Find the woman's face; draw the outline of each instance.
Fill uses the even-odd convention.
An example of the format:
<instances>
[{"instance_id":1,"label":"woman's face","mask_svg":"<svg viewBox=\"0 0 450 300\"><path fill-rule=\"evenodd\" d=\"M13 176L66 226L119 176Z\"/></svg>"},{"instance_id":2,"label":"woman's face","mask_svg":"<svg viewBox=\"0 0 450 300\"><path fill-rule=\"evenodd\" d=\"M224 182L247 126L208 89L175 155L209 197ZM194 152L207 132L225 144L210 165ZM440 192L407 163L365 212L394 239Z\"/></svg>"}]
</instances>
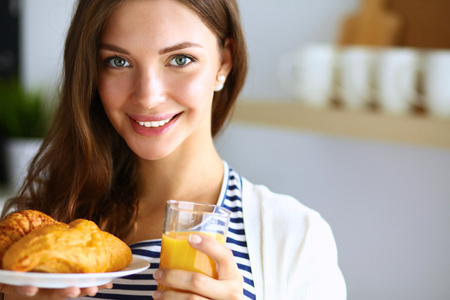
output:
<instances>
[{"instance_id":1,"label":"woman's face","mask_svg":"<svg viewBox=\"0 0 450 300\"><path fill-rule=\"evenodd\" d=\"M216 37L195 13L183 5L173 0L135 0L127 2L111 15L101 36L98 52L99 58L98 89L105 111L113 126L124 139L132 150L141 158L149 160L162 159L177 150L184 152L198 150L212 140L210 127L211 121L211 106L215 87L220 84L217 79L218 75L227 75L231 67L229 50L226 46L223 52L219 47Z\"/></svg>"}]
</instances>

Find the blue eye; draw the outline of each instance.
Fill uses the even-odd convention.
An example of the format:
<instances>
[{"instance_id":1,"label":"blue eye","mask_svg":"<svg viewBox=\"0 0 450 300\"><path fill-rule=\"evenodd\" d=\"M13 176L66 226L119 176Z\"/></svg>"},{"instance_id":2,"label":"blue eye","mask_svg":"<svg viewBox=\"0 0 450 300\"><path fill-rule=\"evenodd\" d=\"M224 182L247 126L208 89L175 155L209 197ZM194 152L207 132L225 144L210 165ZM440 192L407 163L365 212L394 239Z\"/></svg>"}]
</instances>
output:
<instances>
[{"instance_id":1,"label":"blue eye","mask_svg":"<svg viewBox=\"0 0 450 300\"><path fill-rule=\"evenodd\" d=\"M130 65L127 60L124 59L120 57L114 56L116 57L108 58L105 61L105 63L106 65L117 68L121 68L130 66Z\"/></svg>"},{"instance_id":2,"label":"blue eye","mask_svg":"<svg viewBox=\"0 0 450 300\"><path fill-rule=\"evenodd\" d=\"M184 66L188 64L194 60L192 58L185 55L178 55L171 59L170 64L176 66Z\"/></svg>"}]
</instances>

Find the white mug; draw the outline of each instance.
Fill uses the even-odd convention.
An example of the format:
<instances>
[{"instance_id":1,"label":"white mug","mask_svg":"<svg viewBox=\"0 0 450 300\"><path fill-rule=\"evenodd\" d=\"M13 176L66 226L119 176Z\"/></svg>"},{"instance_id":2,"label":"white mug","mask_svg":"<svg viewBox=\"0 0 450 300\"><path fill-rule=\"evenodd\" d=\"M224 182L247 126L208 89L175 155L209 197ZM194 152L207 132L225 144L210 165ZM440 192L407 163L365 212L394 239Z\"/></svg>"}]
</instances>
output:
<instances>
[{"instance_id":1,"label":"white mug","mask_svg":"<svg viewBox=\"0 0 450 300\"><path fill-rule=\"evenodd\" d=\"M374 65L377 52L374 48L359 46L349 46L341 49L341 51L338 65L339 71L338 89L339 97L345 108L354 109L361 109L367 106L370 101L372 101L374 90L373 75L374 77Z\"/></svg>"},{"instance_id":2,"label":"white mug","mask_svg":"<svg viewBox=\"0 0 450 300\"><path fill-rule=\"evenodd\" d=\"M382 111L389 113L399 114L408 112L417 100L418 98L417 84L420 65L420 55L419 51L411 48L386 48L379 51L377 63L375 79L376 89L376 101Z\"/></svg>"},{"instance_id":3,"label":"white mug","mask_svg":"<svg viewBox=\"0 0 450 300\"><path fill-rule=\"evenodd\" d=\"M336 46L327 44L311 44L303 47L296 52L285 55L280 62L279 66L278 75L280 82L287 92L296 99L308 105L318 107L323 107L329 104L334 90L334 69L336 53Z\"/></svg>"},{"instance_id":4,"label":"white mug","mask_svg":"<svg viewBox=\"0 0 450 300\"><path fill-rule=\"evenodd\" d=\"M430 114L441 117L450 117L450 51L444 51L446 50L439 51L435 51L431 51L425 54L423 67L424 71L423 85L424 83L425 104L427 109Z\"/></svg>"}]
</instances>

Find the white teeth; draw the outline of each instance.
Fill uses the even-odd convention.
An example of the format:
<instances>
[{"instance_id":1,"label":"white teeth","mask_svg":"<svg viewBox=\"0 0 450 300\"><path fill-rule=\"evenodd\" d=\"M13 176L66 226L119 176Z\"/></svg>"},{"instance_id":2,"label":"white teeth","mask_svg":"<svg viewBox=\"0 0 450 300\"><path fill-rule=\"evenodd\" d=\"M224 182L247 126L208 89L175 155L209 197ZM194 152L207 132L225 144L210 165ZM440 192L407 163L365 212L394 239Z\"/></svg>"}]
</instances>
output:
<instances>
[{"instance_id":1,"label":"white teeth","mask_svg":"<svg viewBox=\"0 0 450 300\"><path fill-rule=\"evenodd\" d=\"M147 128L151 128L164 126L166 124L172 119L170 117L170 119L158 121L144 122L136 121L139 125Z\"/></svg>"}]
</instances>

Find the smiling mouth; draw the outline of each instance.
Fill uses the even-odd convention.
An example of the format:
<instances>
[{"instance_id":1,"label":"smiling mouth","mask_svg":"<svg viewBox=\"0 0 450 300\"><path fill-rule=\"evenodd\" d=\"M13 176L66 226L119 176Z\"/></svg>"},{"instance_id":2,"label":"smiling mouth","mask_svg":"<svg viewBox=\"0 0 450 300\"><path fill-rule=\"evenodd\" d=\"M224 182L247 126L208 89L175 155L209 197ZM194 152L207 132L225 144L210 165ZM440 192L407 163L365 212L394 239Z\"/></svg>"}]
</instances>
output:
<instances>
[{"instance_id":1,"label":"smiling mouth","mask_svg":"<svg viewBox=\"0 0 450 300\"><path fill-rule=\"evenodd\" d=\"M165 125L175 118L179 114L175 115L171 118L164 120L157 121L153 121L143 122L135 120L136 123L143 127L148 128L154 128L161 127Z\"/></svg>"}]
</instances>

